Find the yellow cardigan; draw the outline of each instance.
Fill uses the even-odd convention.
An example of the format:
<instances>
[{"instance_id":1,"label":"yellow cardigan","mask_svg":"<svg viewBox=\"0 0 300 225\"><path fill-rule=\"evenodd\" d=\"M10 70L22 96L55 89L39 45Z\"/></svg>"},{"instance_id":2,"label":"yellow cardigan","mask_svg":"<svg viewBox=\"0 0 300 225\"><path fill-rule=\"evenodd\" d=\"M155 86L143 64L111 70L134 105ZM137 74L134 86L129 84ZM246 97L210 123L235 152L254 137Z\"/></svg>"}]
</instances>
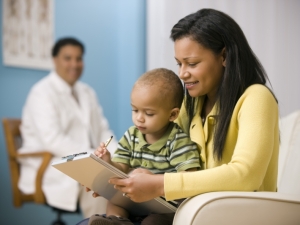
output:
<instances>
[{"instance_id":1,"label":"yellow cardigan","mask_svg":"<svg viewBox=\"0 0 300 225\"><path fill-rule=\"evenodd\" d=\"M164 177L164 186L165 196L167 200L177 199L189 197L208 192L221 191L276 191L278 164L279 138L279 129L278 124L279 120L278 105L273 95L265 86L256 84L249 87L239 99L234 109L230 123L221 162L214 158L212 145L213 143L213 130L215 121L212 116L216 114L215 106L207 117L203 128L200 117L203 101L203 97L199 97L199 107L193 119L190 127L188 127L188 120L186 112L183 106L177 122L186 133L189 128L192 141L196 142L201 150L201 158L203 162L203 170L194 172L180 173L166 173Z\"/></svg>"}]
</instances>

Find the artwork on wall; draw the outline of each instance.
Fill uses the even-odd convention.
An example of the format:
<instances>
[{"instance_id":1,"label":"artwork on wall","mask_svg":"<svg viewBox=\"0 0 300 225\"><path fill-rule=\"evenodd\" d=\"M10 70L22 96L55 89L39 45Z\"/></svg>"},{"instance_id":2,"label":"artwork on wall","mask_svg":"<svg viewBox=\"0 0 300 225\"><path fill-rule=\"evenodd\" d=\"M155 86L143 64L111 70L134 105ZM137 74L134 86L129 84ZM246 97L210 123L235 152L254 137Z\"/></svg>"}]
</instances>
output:
<instances>
[{"instance_id":1,"label":"artwork on wall","mask_svg":"<svg viewBox=\"0 0 300 225\"><path fill-rule=\"evenodd\" d=\"M54 40L54 0L3 0L2 14L3 16L3 38L2 42L3 48L3 64L9 66L24 67L36 69L42 69L47 70L52 69L51 47L52 47Z\"/></svg>"}]
</instances>

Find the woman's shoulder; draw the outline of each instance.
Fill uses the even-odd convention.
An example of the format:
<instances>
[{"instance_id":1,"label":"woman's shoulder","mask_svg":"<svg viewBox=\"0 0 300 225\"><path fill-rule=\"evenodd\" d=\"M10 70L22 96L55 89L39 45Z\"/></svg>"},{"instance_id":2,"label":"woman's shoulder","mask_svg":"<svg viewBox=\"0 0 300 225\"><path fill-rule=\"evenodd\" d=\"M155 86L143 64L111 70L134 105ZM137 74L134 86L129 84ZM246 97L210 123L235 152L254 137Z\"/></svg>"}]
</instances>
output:
<instances>
[{"instance_id":1,"label":"woman's shoulder","mask_svg":"<svg viewBox=\"0 0 300 225\"><path fill-rule=\"evenodd\" d=\"M277 100L274 94L270 88L264 85L260 84L254 84L250 86L249 86L242 95L241 98L241 99L246 98L254 98L263 100L264 99L269 101L273 101L277 102Z\"/></svg>"},{"instance_id":2,"label":"woman's shoulder","mask_svg":"<svg viewBox=\"0 0 300 225\"><path fill-rule=\"evenodd\" d=\"M251 94L249 93L254 94L252 93L261 94L269 94L273 95L273 94L270 88L265 85L259 84L252 84L254 85L251 85L245 90L244 94Z\"/></svg>"},{"instance_id":3,"label":"woman's shoulder","mask_svg":"<svg viewBox=\"0 0 300 225\"><path fill-rule=\"evenodd\" d=\"M267 86L259 84L256 84L249 86L242 95L236 104L235 108L235 112L239 114L243 113L244 114L257 114L259 115L271 113L276 114L275 112L278 112L278 103L276 98L272 91Z\"/></svg>"}]
</instances>

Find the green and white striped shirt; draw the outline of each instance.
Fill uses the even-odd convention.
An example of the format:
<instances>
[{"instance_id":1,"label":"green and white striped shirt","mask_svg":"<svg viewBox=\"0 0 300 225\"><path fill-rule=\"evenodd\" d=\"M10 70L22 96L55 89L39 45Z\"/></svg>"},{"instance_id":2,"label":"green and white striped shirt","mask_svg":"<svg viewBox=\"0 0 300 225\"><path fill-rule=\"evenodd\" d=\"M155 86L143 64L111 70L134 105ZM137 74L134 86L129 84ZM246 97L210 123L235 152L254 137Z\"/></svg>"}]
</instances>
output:
<instances>
[{"instance_id":1,"label":"green and white striped shirt","mask_svg":"<svg viewBox=\"0 0 300 225\"><path fill-rule=\"evenodd\" d=\"M191 168L200 168L200 160L199 156L200 152L196 144L192 142L188 135L182 131L182 130L177 124L172 122L163 137L154 143L149 145L145 140L142 133L134 126L130 127L125 133L118 143L118 147L112 159L115 162L123 163L128 165L132 168L142 168L147 169L156 174L160 174L168 172L184 171Z\"/></svg>"}]
</instances>

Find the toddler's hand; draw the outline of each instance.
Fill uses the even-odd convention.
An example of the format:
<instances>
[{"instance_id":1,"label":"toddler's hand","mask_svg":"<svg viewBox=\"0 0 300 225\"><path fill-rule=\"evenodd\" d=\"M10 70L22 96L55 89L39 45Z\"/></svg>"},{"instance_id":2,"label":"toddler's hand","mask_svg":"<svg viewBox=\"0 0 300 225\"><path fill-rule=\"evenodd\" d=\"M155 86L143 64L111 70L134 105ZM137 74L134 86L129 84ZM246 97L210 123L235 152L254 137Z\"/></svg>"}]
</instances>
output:
<instances>
[{"instance_id":1,"label":"toddler's hand","mask_svg":"<svg viewBox=\"0 0 300 225\"><path fill-rule=\"evenodd\" d=\"M110 152L106 149L105 144L106 143L101 142L103 143L100 143L99 147L95 150L94 154L100 158L101 158L107 162L109 162L111 158L111 156Z\"/></svg>"}]
</instances>

